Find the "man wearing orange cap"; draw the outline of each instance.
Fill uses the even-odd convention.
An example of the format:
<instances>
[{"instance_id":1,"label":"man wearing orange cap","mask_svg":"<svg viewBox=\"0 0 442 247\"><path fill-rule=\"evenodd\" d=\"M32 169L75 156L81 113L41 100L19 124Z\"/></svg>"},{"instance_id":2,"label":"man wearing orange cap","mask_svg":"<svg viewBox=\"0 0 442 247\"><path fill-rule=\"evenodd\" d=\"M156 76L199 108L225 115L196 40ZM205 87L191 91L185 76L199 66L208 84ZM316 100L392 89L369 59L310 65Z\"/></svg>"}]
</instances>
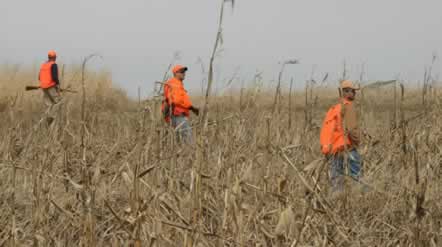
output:
<instances>
[{"instance_id":1,"label":"man wearing orange cap","mask_svg":"<svg viewBox=\"0 0 442 247\"><path fill-rule=\"evenodd\" d=\"M327 114L322 126L320 140L322 148L322 152L331 160L331 179L334 192L342 189L344 172L346 167L348 167L349 176L358 182L361 174L361 159L360 155L356 149L360 142L360 140L356 110L353 103L355 99L356 92L360 88L355 86L352 81L346 80L341 82L340 89L341 98L339 103L331 107Z\"/></svg>"},{"instance_id":2,"label":"man wearing orange cap","mask_svg":"<svg viewBox=\"0 0 442 247\"><path fill-rule=\"evenodd\" d=\"M56 61L57 56L55 51L52 50L48 52L48 61L42 64L40 70L39 75L40 87L43 92L43 97L45 101L45 104L49 107L48 112L49 118L48 116L48 121L50 124L54 120L53 115L54 110L54 105L58 104L61 100L59 87L58 68Z\"/></svg>"},{"instance_id":3,"label":"man wearing orange cap","mask_svg":"<svg viewBox=\"0 0 442 247\"><path fill-rule=\"evenodd\" d=\"M199 112L199 108L194 107L187 92L184 88L183 82L185 78L186 72L188 68L181 65L177 65L172 68L173 78L167 81L164 87L164 96L162 106L162 111L164 115L166 122L170 123L176 129L178 136L179 140L190 145L193 141L192 134L192 130L188 119L191 111L198 116Z\"/></svg>"}]
</instances>

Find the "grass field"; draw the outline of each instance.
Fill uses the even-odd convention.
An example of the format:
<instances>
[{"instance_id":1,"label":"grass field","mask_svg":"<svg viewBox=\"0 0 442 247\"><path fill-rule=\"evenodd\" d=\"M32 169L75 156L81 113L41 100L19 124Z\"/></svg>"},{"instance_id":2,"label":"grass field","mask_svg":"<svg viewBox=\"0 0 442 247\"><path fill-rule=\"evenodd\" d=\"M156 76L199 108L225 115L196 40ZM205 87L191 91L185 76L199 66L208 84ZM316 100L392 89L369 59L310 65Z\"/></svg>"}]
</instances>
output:
<instances>
[{"instance_id":1,"label":"grass field","mask_svg":"<svg viewBox=\"0 0 442 247\"><path fill-rule=\"evenodd\" d=\"M424 104L421 90L406 88L402 99L399 85L395 98L392 84L364 90L364 98L359 94L358 105L364 137L360 150L364 160L363 180L371 189L363 194L358 183L348 179L344 193L332 196L329 192L328 167L319 150L319 128L327 108L337 100L337 89L313 89L307 98L301 91L290 96L285 89L275 106L273 92L257 87L246 88L239 92L211 98L208 127L204 129L197 116L192 116L196 145L189 147L176 143L172 129L163 123L159 114L159 102L154 100L139 102L128 99L122 90L114 89L109 73L88 71L86 75L86 96L82 98L80 68L66 68L62 78L63 84L80 92L76 94L65 94L63 106L54 123L49 128L42 122L44 110L41 91L24 92L24 86L35 81L37 72L27 68L3 65L0 69L0 225L0 246L435 246L442 246L442 144L441 103L438 88L425 95ZM196 98L197 104L202 105L202 99Z\"/></svg>"}]
</instances>

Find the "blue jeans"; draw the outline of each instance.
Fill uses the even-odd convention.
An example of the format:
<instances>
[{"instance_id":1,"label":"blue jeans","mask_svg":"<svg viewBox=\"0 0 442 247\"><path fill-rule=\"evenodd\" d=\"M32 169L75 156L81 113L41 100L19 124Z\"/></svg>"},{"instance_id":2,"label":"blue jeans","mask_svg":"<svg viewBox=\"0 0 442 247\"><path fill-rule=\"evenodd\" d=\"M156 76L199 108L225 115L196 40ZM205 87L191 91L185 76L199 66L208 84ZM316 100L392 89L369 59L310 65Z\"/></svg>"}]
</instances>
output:
<instances>
[{"instance_id":1,"label":"blue jeans","mask_svg":"<svg viewBox=\"0 0 442 247\"><path fill-rule=\"evenodd\" d=\"M343 178L345 170L344 163L344 153L342 152L331 157L330 161L331 163L331 179L333 191L342 191L344 179ZM351 149L353 150L348 151L347 156L348 157L347 164L349 174L354 180L359 181L361 174L361 157L359 153L358 153L356 149Z\"/></svg>"},{"instance_id":2,"label":"blue jeans","mask_svg":"<svg viewBox=\"0 0 442 247\"><path fill-rule=\"evenodd\" d=\"M177 137L179 142L183 142L187 144L192 144L193 142L192 130L187 117L182 115L180 116L172 116L171 121L172 119L172 125L177 133Z\"/></svg>"}]
</instances>

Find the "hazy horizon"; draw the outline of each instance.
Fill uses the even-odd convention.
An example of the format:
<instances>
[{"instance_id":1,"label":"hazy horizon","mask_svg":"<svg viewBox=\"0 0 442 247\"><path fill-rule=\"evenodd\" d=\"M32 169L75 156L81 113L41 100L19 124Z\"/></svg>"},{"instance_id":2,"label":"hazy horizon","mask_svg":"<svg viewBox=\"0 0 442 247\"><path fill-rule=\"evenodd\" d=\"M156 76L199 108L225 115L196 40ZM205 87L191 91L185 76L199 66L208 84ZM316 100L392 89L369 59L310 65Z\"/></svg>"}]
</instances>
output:
<instances>
[{"instance_id":1,"label":"hazy horizon","mask_svg":"<svg viewBox=\"0 0 442 247\"><path fill-rule=\"evenodd\" d=\"M259 0L236 0L234 9L226 5L222 51L216 59L216 82L219 87L238 70L238 77L234 84L251 81L257 71L262 72L266 81L276 80L280 67L278 63L287 59L299 59L301 64L287 67L284 79L286 83L293 76L299 88L309 77L315 67L315 78L320 80L328 72L330 83L338 78L346 61L351 79L357 79L364 63L367 80L386 80L398 77L407 81L423 81L424 67L430 65L432 53L442 53L442 14L442 2L435 0L418 1L408 0L370 1L348 0L312 1L302 0L298 1L282 0L269 1ZM50 0L28 1L0 0L3 7L0 11L0 29L3 37L0 41L0 63L37 64L44 61L48 50L55 49L59 55L59 63L79 63L84 56L98 51L105 59L92 61L93 66L104 67L111 71L116 84L128 91L129 95L135 95L139 86L146 92L152 89L155 81L160 81L175 52L179 52L181 57L177 62L190 67L186 85L199 93L202 77L200 58L207 67L216 33L220 1L195 0L183 1L176 0L128 1L101 0L89 1L84 0L63 2ZM442 72L440 58L433 69L436 78Z\"/></svg>"}]
</instances>

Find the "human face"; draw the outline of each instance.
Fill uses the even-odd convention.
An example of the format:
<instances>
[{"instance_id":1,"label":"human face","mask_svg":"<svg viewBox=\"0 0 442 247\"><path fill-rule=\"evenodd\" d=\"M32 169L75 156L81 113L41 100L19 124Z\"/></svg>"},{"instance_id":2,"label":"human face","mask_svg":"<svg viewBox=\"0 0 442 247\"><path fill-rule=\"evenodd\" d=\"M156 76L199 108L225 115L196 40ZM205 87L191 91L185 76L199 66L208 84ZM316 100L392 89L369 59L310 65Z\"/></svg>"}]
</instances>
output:
<instances>
[{"instance_id":1,"label":"human face","mask_svg":"<svg viewBox=\"0 0 442 247\"><path fill-rule=\"evenodd\" d=\"M355 98L356 94L356 90L351 88L344 88L343 91L343 97L351 101L353 101Z\"/></svg>"},{"instance_id":2,"label":"human face","mask_svg":"<svg viewBox=\"0 0 442 247\"><path fill-rule=\"evenodd\" d=\"M182 81L184 80L186 75L186 71L184 70L182 70L177 72L176 71L175 76L176 78Z\"/></svg>"}]
</instances>

